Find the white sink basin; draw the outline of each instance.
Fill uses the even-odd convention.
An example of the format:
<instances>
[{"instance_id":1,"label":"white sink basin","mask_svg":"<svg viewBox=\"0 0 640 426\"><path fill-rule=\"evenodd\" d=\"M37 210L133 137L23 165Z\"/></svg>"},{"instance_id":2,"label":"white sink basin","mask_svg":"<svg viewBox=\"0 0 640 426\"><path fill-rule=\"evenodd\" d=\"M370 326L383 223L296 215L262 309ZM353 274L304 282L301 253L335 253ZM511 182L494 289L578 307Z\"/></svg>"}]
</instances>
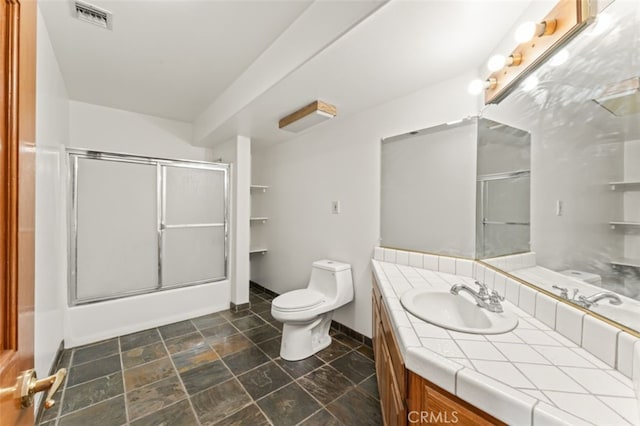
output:
<instances>
[{"instance_id":1,"label":"white sink basin","mask_svg":"<svg viewBox=\"0 0 640 426\"><path fill-rule=\"evenodd\" d=\"M413 289L404 293L401 298L402 305L414 315L430 323L447 329L474 334L499 334L508 332L514 329L518 323L517 317L510 313L494 313L480 307L460 295L454 295L448 292L425 289Z\"/></svg>"}]
</instances>

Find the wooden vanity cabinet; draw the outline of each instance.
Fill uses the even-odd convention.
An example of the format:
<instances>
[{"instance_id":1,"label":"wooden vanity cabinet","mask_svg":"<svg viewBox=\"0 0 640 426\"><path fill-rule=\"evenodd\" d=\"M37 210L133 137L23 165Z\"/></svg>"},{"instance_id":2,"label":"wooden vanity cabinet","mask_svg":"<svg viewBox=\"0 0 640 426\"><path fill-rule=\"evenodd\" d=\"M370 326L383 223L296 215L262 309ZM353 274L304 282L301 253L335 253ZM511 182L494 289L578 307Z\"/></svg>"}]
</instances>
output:
<instances>
[{"instance_id":1,"label":"wooden vanity cabinet","mask_svg":"<svg viewBox=\"0 0 640 426\"><path fill-rule=\"evenodd\" d=\"M388 311L374 277L372 295L373 325L373 347L381 409L384 425L390 426L401 425L449 425L454 424L480 426L505 424L437 386L420 376L406 369L390 321Z\"/></svg>"}]
</instances>

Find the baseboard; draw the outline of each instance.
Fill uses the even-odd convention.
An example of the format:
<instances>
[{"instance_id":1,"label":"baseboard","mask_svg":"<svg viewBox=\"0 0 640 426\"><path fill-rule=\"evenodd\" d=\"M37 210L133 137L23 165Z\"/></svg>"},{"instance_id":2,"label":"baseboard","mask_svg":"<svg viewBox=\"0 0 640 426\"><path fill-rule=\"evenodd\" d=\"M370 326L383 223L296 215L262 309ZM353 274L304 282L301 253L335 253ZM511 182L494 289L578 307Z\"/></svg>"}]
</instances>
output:
<instances>
[{"instance_id":1,"label":"baseboard","mask_svg":"<svg viewBox=\"0 0 640 426\"><path fill-rule=\"evenodd\" d=\"M372 340L368 337L332 319L331 328L343 333L358 341L367 346L372 347ZM250 281L250 288L260 293L261 292L276 297L280 294L276 293L253 281Z\"/></svg>"},{"instance_id":2,"label":"baseboard","mask_svg":"<svg viewBox=\"0 0 640 426\"><path fill-rule=\"evenodd\" d=\"M251 308L251 303L249 302L241 304L236 305L235 303L231 302L230 303L230 310L233 312L239 312L243 311L248 310Z\"/></svg>"}]
</instances>

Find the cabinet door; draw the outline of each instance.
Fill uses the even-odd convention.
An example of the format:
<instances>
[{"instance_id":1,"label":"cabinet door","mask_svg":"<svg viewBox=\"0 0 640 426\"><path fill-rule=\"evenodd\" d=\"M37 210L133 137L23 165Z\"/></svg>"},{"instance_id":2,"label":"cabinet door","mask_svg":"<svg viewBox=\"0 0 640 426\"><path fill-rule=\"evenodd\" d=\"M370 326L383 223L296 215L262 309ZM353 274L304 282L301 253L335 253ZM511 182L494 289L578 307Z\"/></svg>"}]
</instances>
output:
<instances>
[{"instance_id":1,"label":"cabinet door","mask_svg":"<svg viewBox=\"0 0 640 426\"><path fill-rule=\"evenodd\" d=\"M503 423L444 390L437 389L436 386L414 373L409 373L409 380L408 421L412 424L437 425L449 425L454 424L479 426L504 425Z\"/></svg>"}]
</instances>

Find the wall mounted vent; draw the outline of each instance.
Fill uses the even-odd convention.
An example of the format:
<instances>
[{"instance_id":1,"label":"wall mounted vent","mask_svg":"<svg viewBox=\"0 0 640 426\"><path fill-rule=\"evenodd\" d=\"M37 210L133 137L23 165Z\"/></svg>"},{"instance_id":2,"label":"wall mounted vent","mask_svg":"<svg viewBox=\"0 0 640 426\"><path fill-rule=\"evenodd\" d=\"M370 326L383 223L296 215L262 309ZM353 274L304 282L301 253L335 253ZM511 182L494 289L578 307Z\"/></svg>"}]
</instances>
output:
<instances>
[{"instance_id":1,"label":"wall mounted vent","mask_svg":"<svg viewBox=\"0 0 640 426\"><path fill-rule=\"evenodd\" d=\"M112 29L112 13L105 10L84 2L78 1L74 1L74 16L78 19L106 29Z\"/></svg>"}]
</instances>

